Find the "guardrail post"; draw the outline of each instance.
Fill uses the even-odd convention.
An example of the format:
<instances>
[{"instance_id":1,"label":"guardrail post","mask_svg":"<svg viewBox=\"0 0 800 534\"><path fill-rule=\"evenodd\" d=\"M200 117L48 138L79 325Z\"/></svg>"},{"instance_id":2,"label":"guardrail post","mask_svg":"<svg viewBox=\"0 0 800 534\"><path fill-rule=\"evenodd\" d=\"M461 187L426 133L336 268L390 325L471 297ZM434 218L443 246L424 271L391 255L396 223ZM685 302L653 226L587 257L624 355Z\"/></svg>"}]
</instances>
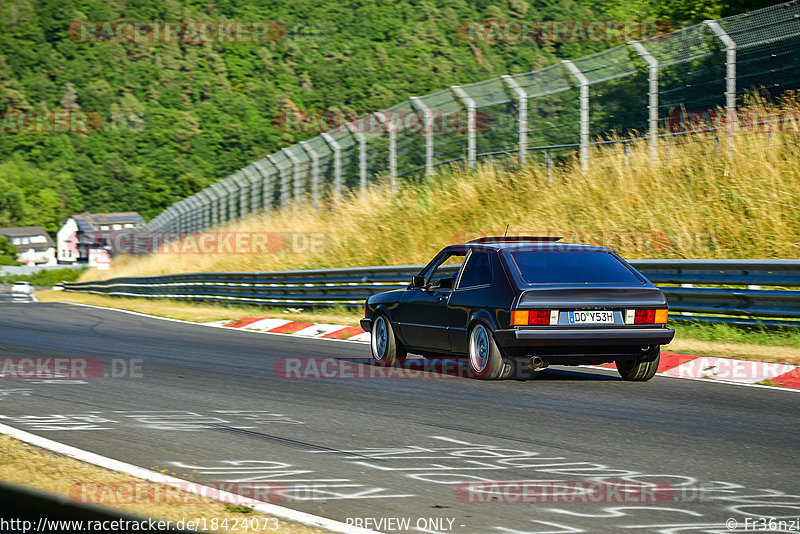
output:
<instances>
[{"instance_id":1,"label":"guardrail post","mask_svg":"<svg viewBox=\"0 0 800 534\"><path fill-rule=\"evenodd\" d=\"M528 131L527 106L527 95L523 88L519 86L516 80L510 75L504 75L500 77L514 93L517 99L518 111L518 126L519 148L518 160L520 164L524 164L527 156L527 135Z\"/></svg>"},{"instance_id":2,"label":"guardrail post","mask_svg":"<svg viewBox=\"0 0 800 534\"><path fill-rule=\"evenodd\" d=\"M654 165L657 161L658 155L658 117L659 95L659 67L658 62L653 55L649 53L641 42L637 41L630 41L629 43L637 54L647 63L649 74L649 87L648 91L649 99L648 107L649 111L648 123L649 133L650 156Z\"/></svg>"},{"instance_id":3,"label":"guardrail post","mask_svg":"<svg viewBox=\"0 0 800 534\"><path fill-rule=\"evenodd\" d=\"M562 62L577 81L579 85L580 91L579 99L580 103L580 161L582 173L585 174L588 172L589 158L588 152L589 132L589 83L586 77L572 61L564 60Z\"/></svg>"},{"instance_id":4,"label":"guardrail post","mask_svg":"<svg viewBox=\"0 0 800 534\"><path fill-rule=\"evenodd\" d=\"M279 166L275 160L274 154L269 154L267 158L278 172L280 182L279 187L279 203L282 208L288 204L289 190L288 178L284 169Z\"/></svg>"},{"instance_id":5,"label":"guardrail post","mask_svg":"<svg viewBox=\"0 0 800 534\"><path fill-rule=\"evenodd\" d=\"M292 147L282 148L281 150L287 157L291 163L293 172L292 179L293 188L292 189L292 196L293 204L296 208L299 204L301 199L300 168L300 160L294 155L290 149Z\"/></svg>"},{"instance_id":6,"label":"guardrail post","mask_svg":"<svg viewBox=\"0 0 800 534\"><path fill-rule=\"evenodd\" d=\"M311 191L312 205L315 210L319 210L319 186L320 180L319 157L318 155L307 141L303 141L299 143L308 154L312 163L312 172Z\"/></svg>"},{"instance_id":7,"label":"guardrail post","mask_svg":"<svg viewBox=\"0 0 800 534\"><path fill-rule=\"evenodd\" d=\"M254 163L254 167L262 177L263 181L262 198L262 208L264 212L268 212L272 210L273 206L274 180L274 173L269 170L263 159ZM270 160L267 161L274 167Z\"/></svg>"},{"instance_id":8,"label":"guardrail post","mask_svg":"<svg viewBox=\"0 0 800 534\"><path fill-rule=\"evenodd\" d=\"M354 135L359 147L359 186L361 191L364 192L367 187L367 164L366 141L365 135L351 122L345 124L346 128ZM368 117L358 120L357 122L363 125L364 121L371 119Z\"/></svg>"},{"instance_id":9,"label":"guardrail post","mask_svg":"<svg viewBox=\"0 0 800 534\"><path fill-rule=\"evenodd\" d=\"M736 77L737 47L736 43L717 21L711 20L703 21L720 40L726 48L726 89L725 93L726 101L726 119L731 151L734 147L733 140L733 135L736 129L736 95L737 81Z\"/></svg>"},{"instance_id":10,"label":"guardrail post","mask_svg":"<svg viewBox=\"0 0 800 534\"><path fill-rule=\"evenodd\" d=\"M321 135L328 145L332 148L334 155L334 195L337 202L342 198L342 170L341 151L341 147L329 133L322 133Z\"/></svg>"},{"instance_id":11,"label":"guardrail post","mask_svg":"<svg viewBox=\"0 0 800 534\"><path fill-rule=\"evenodd\" d=\"M453 85L451 89L455 95L459 98L466 108L468 113L467 120L467 157L468 167L471 169L475 167L476 161L476 106L474 100L459 86Z\"/></svg>"},{"instance_id":12,"label":"guardrail post","mask_svg":"<svg viewBox=\"0 0 800 534\"><path fill-rule=\"evenodd\" d=\"M433 121L433 116L431 111L419 97L410 97L410 101L414 107L418 109L423 114L423 120L425 136L425 164L426 176L433 176L434 154Z\"/></svg>"}]
</instances>

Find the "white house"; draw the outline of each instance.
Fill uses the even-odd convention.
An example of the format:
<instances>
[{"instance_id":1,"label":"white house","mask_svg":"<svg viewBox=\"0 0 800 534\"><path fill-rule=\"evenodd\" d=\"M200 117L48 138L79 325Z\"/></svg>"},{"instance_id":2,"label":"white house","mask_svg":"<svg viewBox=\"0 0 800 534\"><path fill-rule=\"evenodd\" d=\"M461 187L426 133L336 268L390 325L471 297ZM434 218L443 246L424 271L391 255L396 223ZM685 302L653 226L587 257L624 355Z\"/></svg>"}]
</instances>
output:
<instances>
[{"instance_id":1,"label":"white house","mask_svg":"<svg viewBox=\"0 0 800 534\"><path fill-rule=\"evenodd\" d=\"M0 235L7 237L12 245L16 246L18 253L17 261L29 265L56 265L55 245L52 239L46 231L40 226L28 226L26 227L18 227L0 228Z\"/></svg>"},{"instance_id":2,"label":"white house","mask_svg":"<svg viewBox=\"0 0 800 534\"><path fill-rule=\"evenodd\" d=\"M64 223L57 233L57 255L58 263L86 263L94 267L94 259L105 255L97 253L101 250L105 251L109 244L106 238L98 234L134 229L143 225L144 221L138 213L130 212L91 214L87 213L73 215Z\"/></svg>"}]
</instances>

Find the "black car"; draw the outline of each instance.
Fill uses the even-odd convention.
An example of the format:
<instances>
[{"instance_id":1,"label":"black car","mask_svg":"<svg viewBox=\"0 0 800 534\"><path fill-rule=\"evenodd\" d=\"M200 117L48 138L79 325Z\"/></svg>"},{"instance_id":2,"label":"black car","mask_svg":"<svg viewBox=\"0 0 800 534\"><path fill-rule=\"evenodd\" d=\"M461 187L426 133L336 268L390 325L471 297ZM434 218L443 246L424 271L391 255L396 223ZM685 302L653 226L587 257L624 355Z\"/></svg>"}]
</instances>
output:
<instances>
[{"instance_id":1,"label":"black car","mask_svg":"<svg viewBox=\"0 0 800 534\"><path fill-rule=\"evenodd\" d=\"M675 331L667 327L667 302L662 292L613 251L602 247L557 242L560 238L543 237L481 238L444 248L411 282L407 288L373 295L367 299L362 327L372 334L372 356L379 365L401 365L409 352L432 358L466 357L473 376L484 379L500 379L542 369L551 364L573 365L615 362L620 375L626 380L645 381L653 377L659 365L661 345L671 342Z\"/></svg>"}]
</instances>

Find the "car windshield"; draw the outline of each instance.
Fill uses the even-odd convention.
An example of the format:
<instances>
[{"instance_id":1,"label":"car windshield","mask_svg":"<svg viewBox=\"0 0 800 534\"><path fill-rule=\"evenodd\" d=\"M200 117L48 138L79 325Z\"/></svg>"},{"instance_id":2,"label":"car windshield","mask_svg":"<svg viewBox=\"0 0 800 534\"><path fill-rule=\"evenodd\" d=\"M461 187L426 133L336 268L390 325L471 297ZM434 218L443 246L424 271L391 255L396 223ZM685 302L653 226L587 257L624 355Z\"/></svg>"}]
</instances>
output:
<instances>
[{"instance_id":1,"label":"car windshield","mask_svg":"<svg viewBox=\"0 0 800 534\"><path fill-rule=\"evenodd\" d=\"M517 251L509 254L520 275L523 282L527 284L605 284L638 285L645 283L641 279L610 253L599 251Z\"/></svg>"}]
</instances>

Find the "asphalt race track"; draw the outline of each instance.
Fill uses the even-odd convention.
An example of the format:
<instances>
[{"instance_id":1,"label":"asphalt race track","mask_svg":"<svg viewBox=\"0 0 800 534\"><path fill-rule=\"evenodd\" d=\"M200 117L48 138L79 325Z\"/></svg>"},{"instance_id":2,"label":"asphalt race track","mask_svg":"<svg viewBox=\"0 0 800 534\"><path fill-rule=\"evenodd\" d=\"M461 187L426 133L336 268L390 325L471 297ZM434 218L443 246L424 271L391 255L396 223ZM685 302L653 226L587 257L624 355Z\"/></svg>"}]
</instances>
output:
<instances>
[{"instance_id":1,"label":"asphalt race track","mask_svg":"<svg viewBox=\"0 0 800 534\"><path fill-rule=\"evenodd\" d=\"M779 517L794 521L800 516L800 396L793 391L656 377L648 383L626 383L612 370L564 368L546 370L536 381L483 382L449 377L362 379L287 379L274 372L301 358L336 358L356 367L369 366L369 348L364 344L234 331L59 304L1 302L0 307L0 357L78 357L102 363L102 377L84 380L0 380L0 422L64 443L147 468L165 469L196 481L267 481L284 486L288 498L281 505L345 522L395 518L408 521L410 531L511 533L644 532L729 532L725 521L733 517L743 532L746 518ZM605 491L597 503L552 496L547 502L515 502L511 484L490 485L486 481L555 481L567 488L584 488L597 481L631 482L628 492ZM637 503L633 483L652 482L656 490ZM388 532L399 525L369 522L370 527ZM472 490L464 484L484 481Z\"/></svg>"}]
</instances>

